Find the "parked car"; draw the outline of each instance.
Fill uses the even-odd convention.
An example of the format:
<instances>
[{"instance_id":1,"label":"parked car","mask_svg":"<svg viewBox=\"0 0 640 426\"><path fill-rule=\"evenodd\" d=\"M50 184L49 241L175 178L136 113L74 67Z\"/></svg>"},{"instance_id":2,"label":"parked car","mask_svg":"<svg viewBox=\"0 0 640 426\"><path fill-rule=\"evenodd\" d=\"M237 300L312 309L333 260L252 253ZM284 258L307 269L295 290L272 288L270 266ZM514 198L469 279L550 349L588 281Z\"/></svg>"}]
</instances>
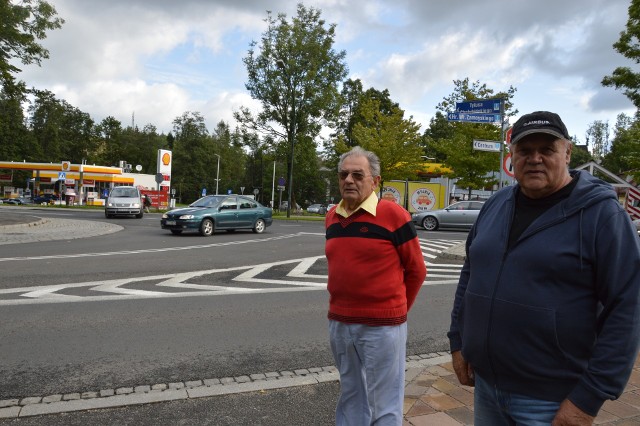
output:
<instances>
[{"instance_id":1,"label":"parked car","mask_svg":"<svg viewBox=\"0 0 640 426\"><path fill-rule=\"evenodd\" d=\"M60 198L56 195L52 194L46 194L38 196L32 198L32 202L39 205L46 204L53 204Z\"/></svg>"},{"instance_id":2,"label":"parked car","mask_svg":"<svg viewBox=\"0 0 640 426\"><path fill-rule=\"evenodd\" d=\"M131 186L119 186L113 188L109 194L105 204L105 217L110 218L114 216L125 215L133 215L137 218L142 218L144 213L141 194L138 188Z\"/></svg>"},{"instance_id":3,"label":"parked car","mask_svg":"<svg viewBox=\"0 0 640 426\"><path fill-rule=\"evenodd\" d=\"M233 194L231 195L213 195L202 197L187 207L169 211L163 214L161 221L161 229L168 229L174 234L179 234L185 231L197 231L204 236L212 236L216 230L225 230L230 233L238 229L250 229L255 233L262 233L273 222L271 209L248 197Z\"/></svg>"},{"instance_id":4,"label":"parked car","mask_svg":"<svg viewBox=\"0 0 640 426\"><path fill-rule=\"evenodd\" d=\"M468 229L473 226L484 203L483 201L462 201L453 204L443 209L416 213L412 215L412 220L416 226L420 226L429 231L434 231L443 228L449 228Z\"/></svg>"},{"instance_id":5,"label":"parked car","mask_svg":"<svg viewBox=\"0 0 640 426\"><path fill-rule=\"evenodd\" d=\"M30 204L31 202L32 201L28 198L22 197L19 197L15 198L3 198L2 201L4 204L15 205L19 205Z\"/></svg>"},{"instance_id":6,"label":"parked car","mask_svg":"<svg viewBox=\"0 0 640 426\"><path fill-rule=\"evenodd\" d=\"M322 214L326 214L327 210L327 209L324 205L320 204L312 204L307 208L307 212L312 213Z\"/></svg>"}]
</instances>

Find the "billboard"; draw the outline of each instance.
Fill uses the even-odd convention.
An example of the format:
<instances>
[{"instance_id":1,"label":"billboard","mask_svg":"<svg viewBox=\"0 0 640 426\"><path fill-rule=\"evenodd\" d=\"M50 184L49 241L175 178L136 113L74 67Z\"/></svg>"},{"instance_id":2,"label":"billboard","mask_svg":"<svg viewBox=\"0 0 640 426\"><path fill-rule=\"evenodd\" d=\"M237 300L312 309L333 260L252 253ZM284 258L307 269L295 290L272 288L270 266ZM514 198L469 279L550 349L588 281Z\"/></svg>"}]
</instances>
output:
<instances>
[{"instance_id":1,"label":"billboard","mask_svg":"<svg viewBox=\"0 0 640 426\"><path fill-rule=\"evenodd\" d=\"M380 198L393 201L404 207L411 213L440 209L445 207L446 187L439 183L416 182L410 181L385 181L380 194ZM405 205L405 195L407 199Z\"/></svg>"}]
</instances>

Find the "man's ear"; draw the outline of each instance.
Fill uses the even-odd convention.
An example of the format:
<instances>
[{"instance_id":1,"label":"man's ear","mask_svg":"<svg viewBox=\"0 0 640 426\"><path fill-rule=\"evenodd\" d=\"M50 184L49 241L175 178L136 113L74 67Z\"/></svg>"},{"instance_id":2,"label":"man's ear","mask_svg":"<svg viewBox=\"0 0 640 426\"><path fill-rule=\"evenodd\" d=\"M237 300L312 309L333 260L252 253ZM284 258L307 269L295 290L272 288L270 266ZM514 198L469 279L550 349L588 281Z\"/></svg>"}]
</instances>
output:
<instances>
[{"instance_id":1,"label":"man's ear","mask_svg":"<svg viewBox=\"0 0 640 426\"><path fill-rule=\"evenodd\" d=\"M566 164L569 165L571 158L571 156L573 145L570 141L567 141L566 158Z\"/></svg>"}]
</instances>

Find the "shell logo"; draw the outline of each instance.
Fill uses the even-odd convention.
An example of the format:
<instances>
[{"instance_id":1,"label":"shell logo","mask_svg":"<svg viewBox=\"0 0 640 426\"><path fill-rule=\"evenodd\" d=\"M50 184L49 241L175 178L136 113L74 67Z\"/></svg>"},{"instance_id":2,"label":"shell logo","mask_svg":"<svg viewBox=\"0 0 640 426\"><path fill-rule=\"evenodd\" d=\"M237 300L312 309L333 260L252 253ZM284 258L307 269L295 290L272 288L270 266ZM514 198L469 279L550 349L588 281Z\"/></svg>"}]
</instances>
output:
<instances>
[{"instance_id":1,"label":"shell logo","mask_svg":"<svg viewBox=\"0 0 640 426\"><path fill-rule=\"evenodd\" d=\"M161 160L163 165L168 166L171 162L171 155L168 153L164 153Z\"/></svg>"}]
</instances>

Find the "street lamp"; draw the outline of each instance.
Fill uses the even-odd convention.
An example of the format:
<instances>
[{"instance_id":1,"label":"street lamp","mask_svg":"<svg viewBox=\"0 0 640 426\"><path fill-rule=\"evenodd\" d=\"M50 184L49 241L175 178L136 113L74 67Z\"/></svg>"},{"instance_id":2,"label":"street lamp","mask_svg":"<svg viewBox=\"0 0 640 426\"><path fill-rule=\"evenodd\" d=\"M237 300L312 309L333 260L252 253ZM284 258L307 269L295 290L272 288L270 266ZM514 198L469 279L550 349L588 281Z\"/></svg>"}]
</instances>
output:
<instances>
[{"instance_id":1,"label":"street lamp","mask_svg":"<svg viewBox=\"0 0 640 426\"><path fill-rule=\"evenodd\" d=\"M291 76L288 71L286 64L282 59L278 59L276 63L282 70L286 74L288 87L291 95L291 115L290 120L291 124L290 129L287 129L288 142L290 146L290 157L289 180L289 186L287 208L287 218L290 218L291 214L292 201L293 185L294 150L296 122L295 101L295 91L291 84Z\"/></svg>"},{"instance_id":2,"label":"street lamp","mask_svg":"<svg viewBox=\"0 0 640 426\"><path fill-rule=\"evenodd\" d=\"M217 166L216 183L216 195L218 195L219 174L220 162L220 155L214 153L214 155L218 157Z\"/></svg>"}]
</instances>

